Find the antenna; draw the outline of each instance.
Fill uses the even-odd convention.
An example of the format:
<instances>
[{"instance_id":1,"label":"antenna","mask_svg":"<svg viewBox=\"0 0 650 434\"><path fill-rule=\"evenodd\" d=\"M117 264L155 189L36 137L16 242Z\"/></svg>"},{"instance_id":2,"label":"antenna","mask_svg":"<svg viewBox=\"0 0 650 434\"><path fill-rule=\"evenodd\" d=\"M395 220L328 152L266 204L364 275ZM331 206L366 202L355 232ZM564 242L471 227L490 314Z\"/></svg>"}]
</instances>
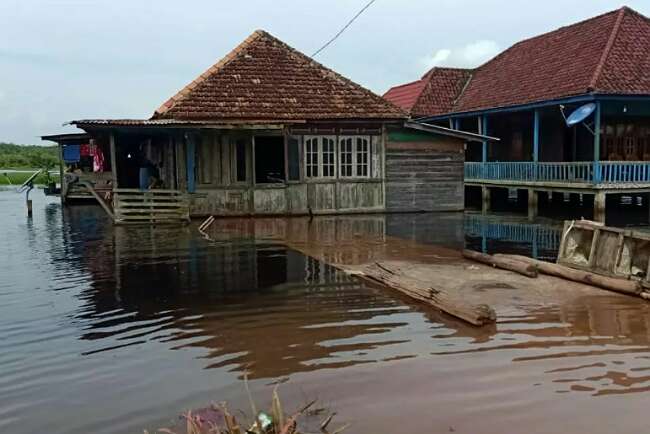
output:
<instances>
[{"instance_id":1,"label":"antenna","mask_svg":"<svg viewBox=\"0 0 650 434\"><path fill-rule=\"evenodd\" d=\"M592 126L587 124L586 119L590 117L596 109L596 103L588 103L581 106L576 109L567 117L565 114L563 105L560 105L560 110L565 120L567 127L572 127L580 123L582 123L588 131L589 130L594 136L595 134Z\"/></svg>"}]
</instances>

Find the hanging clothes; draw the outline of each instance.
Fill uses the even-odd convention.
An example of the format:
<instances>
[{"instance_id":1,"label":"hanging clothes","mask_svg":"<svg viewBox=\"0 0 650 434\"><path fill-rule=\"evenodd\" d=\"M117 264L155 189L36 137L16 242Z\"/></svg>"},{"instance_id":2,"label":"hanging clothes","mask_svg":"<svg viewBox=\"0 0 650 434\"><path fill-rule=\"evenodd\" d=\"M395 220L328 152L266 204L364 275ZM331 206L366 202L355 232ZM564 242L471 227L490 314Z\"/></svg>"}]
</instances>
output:
<instances>
[{"instance_id":1,"label":"hanging clothes","mask_svg":"<svg viewBox=\"0 0 650 434\"><path fill-rule=\"evenodd\" d=\"M90 147L90 145L88 144L81 144L80 147L80 156L82 157L86 157L91 156Z\"/></svg>"},{"instance_id":2,"label":"hanging clothes","mask_svg":"<svg viewBox=\"0 0 650 434\"><path fill-rule=\"evenodd\" d=\"M104 164L105 162L103 154L101 150L98 146L94 146L93 153L93 171L96 172L103 172L104 170Z\"/></svg>"},{"instance_id":3,"label":"hanging clothes","mask_svg":"<svg viewBox=\"0 0 650 434\"><path fill-rule=\"evenodd\" d=\"M63 148L63 158L66 163L76 163L80 161L80 145L64 145Z\"/></svg>"}]
</instances>

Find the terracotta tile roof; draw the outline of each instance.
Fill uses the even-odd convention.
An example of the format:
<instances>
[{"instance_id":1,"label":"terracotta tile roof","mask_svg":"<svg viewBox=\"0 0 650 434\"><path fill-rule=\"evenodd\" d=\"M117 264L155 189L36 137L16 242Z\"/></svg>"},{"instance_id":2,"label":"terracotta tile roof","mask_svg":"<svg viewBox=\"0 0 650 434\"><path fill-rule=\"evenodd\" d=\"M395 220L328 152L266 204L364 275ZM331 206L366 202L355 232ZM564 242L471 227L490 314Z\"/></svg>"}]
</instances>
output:
<instances>
[{"instance_id":1,"label":"terracotta tile roof","mask_svg":"<svg viewBox=\"0 0 650 434\"><path fill-rule=\"evenodd\" d=\"M238 119L257 120L380 119L401 119L407 117L403 111L379 96L347 79L294 49L264 31L258 30L227 55L162 105L154 114L152 118L172 118L178 120L234 120Z\"/></svg>"},{"instance_id":2,"label":"terracotta tile roof","mask_svg":"<svg viewBox=\"0 0 650 434\"><path fill-rule=\"evenodd\" d=\"M425 73L420 80L391 88L385 93L383 97L406 110L413 117L441 114L451 110L455 101L461 92L472 70L467 69L435 67Z\"/></svg>"},{"instance_id":3,"label":"terracotta tile roof","mask_svg":"<svg viewBox=\"0 0 650 434\"><path fill-rule=\"evenodd\" d=\"M464 75L465 82L456 96L454 104L448 105L446 97L456 91L462 80L453 75L438 74L438 82L431 81L431 86L440 88L439 93L444 96L438 100L424 98L434 92L420 90L422 105L416 99L409 111L424 111L423 116L433 116L446 113L478 111L491 108L512 106L593 93L650 95L650 19L627 7L623 8L519 42L476 69Z\"/></svg>"},{"instance_id":4,"label":"terracotta tile roof","mask_svg":"<svg viewBox=\"0 0 650 434\"><path fill-rule=\"evenodd\" d=\"M417 100L421 94L426 85L426 81L423 78L415 81L392 87L383 95L383 98L391 102L406 111L410 113Z\"/></svg>"}]
</instances>

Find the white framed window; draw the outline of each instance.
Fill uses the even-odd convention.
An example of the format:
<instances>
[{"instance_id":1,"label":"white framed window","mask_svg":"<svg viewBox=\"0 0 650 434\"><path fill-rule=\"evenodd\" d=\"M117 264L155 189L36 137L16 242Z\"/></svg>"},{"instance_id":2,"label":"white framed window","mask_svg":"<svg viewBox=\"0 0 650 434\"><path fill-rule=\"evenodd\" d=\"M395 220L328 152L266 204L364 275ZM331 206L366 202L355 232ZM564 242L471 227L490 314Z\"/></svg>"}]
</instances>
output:
<instances>
[{"instance_id":1,"label":"white framed window","mask_svg":"<svg viewBox=\"0 0 650 434\"><path fill-rule=\"evenodd\" d=\"M336 176L336 153L335 146L336 142L334 136L304 136L305 176L308 178L332 178Z\"/></svg>"},{"instance_id":2,"label":"white framed window","mask_svg":"<svg viewBox=\"0 0 650 434\"><path fill-rule=\"evenodd\" d=\"M340 160L340 177L370 177L370 156L371 152L370 139L368 136L342 136L339 138Z\"/></svg>"},{"instance_id":3,"label":"white framed window","mask_svg":"<svg viewBox=\"0 0 650 434\"><path fill-rule=\"evenodd\" d=\"M305 164L306 172L305 170L306 177L310 178L319 177L319 153L318 149L319 147L319 143L318 137L305 137Z\"/></svg>"}]
</instances>

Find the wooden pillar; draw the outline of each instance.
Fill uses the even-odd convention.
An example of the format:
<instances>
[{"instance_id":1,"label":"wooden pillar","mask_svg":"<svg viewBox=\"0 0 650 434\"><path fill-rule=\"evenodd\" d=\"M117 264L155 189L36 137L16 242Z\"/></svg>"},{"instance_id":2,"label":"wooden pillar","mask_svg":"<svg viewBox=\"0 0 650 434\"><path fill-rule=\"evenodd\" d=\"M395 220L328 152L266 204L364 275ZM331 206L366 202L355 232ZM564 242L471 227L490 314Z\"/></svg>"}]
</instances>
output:
<instances>
[{"instance_id":1,"label":"wooden pillar","mask_svg":"<svg viewBox=\"0 0 650 434\"><path fill-rule=\"evenodd\" d=\"M110 154L111 164L112 184L112 188L114 189L118 188L118 178L116 150L116 143L115 132L110 132L109 139Z\"/></svg>"},{"instance_id":2,"label":"wooden pillar","mask_svg":"<svg viewBox=\"0 0 650 434\"><path fill-rule=\"evenodd\" d=\"M534 115L533 148L533 161L538 164L539 158L540 126L540 114L538 109L534 109Z\"/></svg>"},{"instance_id":3,"label":"wooden pillar","mask_svg":"<svg viewBox=\"0 0 650 434\"><path fill-rule=\"evenodd\" d=\"M533 189L528 189L528 220L534 220L538 215L538 192Z\"/></svg>"},{"instance_id":4,"label":"wooden pillar","mask_svg":"<svg viewBox=\"0 0 650 434\"><path fill-rule=\"evenodd\" d=\"M64 171L63 146L60 142L58 145L59 157L59 164L60 186L60 197L62 204L66 204L67 186L64 180Z\"/></svg>"},{"instance_id":5,"label":"wooden pillar","mask_svg":"<svg viewBox=\"0 0 650 434\"><path fill-rule=\"evenodd\" d=\"M491 208L491 191L489 187L483 186L481 187L482 191L482 212L485 213L489 212Z\"/></svg>"},{"instance_id":6,"label":"wooden pillar","mask_svg":"<svg viewBox=\"0 0 650 434\"><path fill-rule=\"evenodd\" d=\"M186 166L187 186L187 190L190 194L195 192L195 164L196 150L195 139L193 134L185 134L186 142Z\"/></svg>"},{"instance_id":7,"label":"wooden pillar","mask_svg":"<svg viewBox=\"0 0 650 434\"><path fill-rule=\"evenodd\" d=\"M594 127L594 154L593 161L594 183L598 185L601 181L600 160L600 147L601 125L601 105L600 101L595 101L596 109L594 115L595 120Z\"/></svg>"},{"instance_id":8,"label":"wooden pillar","mask_svg":"<svg viewBox=\"0 0 650 434\"><path fill-rule=\"evenodd\" d=\"M487 117L488 116L484 115L479 118L479 134L487 135L488 131L488 124ZM488 152L488 143L485 139L482 143L482 162L487 162Z\"/></svg>"},{"instance_id":9,"label":"wooden pillar","mask_svg":"<svg viewBox=\"0 0 650 434\"><path fill-rule=\"evenodd\" d=\"M594 221L605 223L606 221L606 195L604 191L598 191L594 197Z\"/></svg>"}]
</instances>

